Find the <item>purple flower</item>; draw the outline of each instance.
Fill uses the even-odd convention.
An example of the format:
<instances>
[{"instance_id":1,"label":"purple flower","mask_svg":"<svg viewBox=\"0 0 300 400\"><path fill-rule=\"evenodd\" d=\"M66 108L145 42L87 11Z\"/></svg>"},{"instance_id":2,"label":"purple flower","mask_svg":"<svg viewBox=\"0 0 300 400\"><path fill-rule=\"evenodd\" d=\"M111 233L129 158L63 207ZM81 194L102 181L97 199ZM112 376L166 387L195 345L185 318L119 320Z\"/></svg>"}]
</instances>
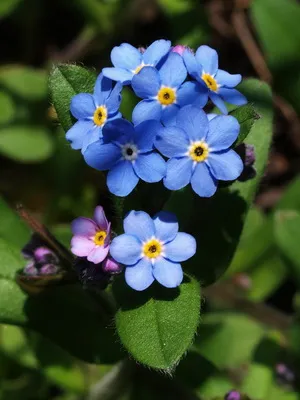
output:
<instances>
[{"instance_id":1,"label":"purple flower","mask_svg":"<svg viewBox=\"0 0 300 400\"><path fill-rule=\"evenodd\" d=\"M224 399L227 400L241 400L241 395L238 391L234 390L231 391L226 394Z\"/></svg>"},{"instance_id":2,"label":"purple flower","mask_svg":"<svg viewBox=\"0 0 300 400\"><path fill-rule=\"evenodd\" d=\"M96 264L101 262L108 256L111 233L111 225L107 220L102 206L97 206L94 213L94 219L91 219L83 217L79 217L72 222L72 231L74 235L71 241L71 249L72 253L79 257L87 257L87 260Z\"/></svg>"}]
</instances>

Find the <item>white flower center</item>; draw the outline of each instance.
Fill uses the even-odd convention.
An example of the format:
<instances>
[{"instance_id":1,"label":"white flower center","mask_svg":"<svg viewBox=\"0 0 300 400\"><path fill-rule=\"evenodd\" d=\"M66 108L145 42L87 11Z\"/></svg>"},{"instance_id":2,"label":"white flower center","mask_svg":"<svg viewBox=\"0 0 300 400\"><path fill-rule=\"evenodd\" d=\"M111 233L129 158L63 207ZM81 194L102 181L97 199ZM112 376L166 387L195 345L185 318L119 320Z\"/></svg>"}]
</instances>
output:
<instances>
[{"instance_id":1,"label":"white flower center","mask_svg":"<svg viewBox=\"0 0 300 400\"><path fill-rule=\"evenodd\" d=\"M130 161L135 161L138 155L138 149L136 145L132 143L128 143L124 145L123 145L121 151L124 159Z\"/></svg>"}]
</instances>

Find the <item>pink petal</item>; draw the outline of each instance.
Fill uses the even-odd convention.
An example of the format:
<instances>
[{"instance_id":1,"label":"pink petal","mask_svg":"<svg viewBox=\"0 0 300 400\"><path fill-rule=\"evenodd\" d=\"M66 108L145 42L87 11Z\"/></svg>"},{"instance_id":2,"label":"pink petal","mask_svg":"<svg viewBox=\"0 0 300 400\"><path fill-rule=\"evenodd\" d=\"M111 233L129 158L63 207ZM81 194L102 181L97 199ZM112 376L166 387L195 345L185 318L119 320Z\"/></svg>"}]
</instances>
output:
<instances>
[{"instance_id":1,"label":"pink petal","mask_svg":"<svg viewBox=\"0 0 300 400\"><path fill-rule=\"evenodd\" d=\"M94 219L98 226L103 230L107 231L108 226L108 222L104 211L102 206L98 206L95 208L94 215Z\"/></svg>"},{"instance_id":2,"label":"pink petal","mask_svg":"<svg viewBox=\"0 0 300 400\"><path fill-rule=\"evenodd\" d=\"M120 273L122 270L122 266L111 257L107 257L103 262L102 267L105 272L112 274Z\"/></svg>"},{"instance_id":3,"label":"pink petal","mask_svg":"<svg viewBox=\"0 0 300 400\"><path fill-rule=\"evenodd\" d=\"M108 223L107 232L106 230L107 235L105 239L104 245L106 246L110 244L111 238L111 224L110 222Z\"/></svg>"},{"instance_id":4,"label":"pink petal","mask_svg":"<svg viewBox=\"0 0 300 400\"><path fill-rule=\"evenodd\" d=\"M97 230L97 226L95 222L92 220L88 218L83 217L79 217L72 222L71 227L72 231L74 235L85 236L89 237L94 236Z\"/></svg>"},{"instance_id":5,"label":"pink petal","mask_svg":"<svg viewBox=\"0 0 300 400\"><path fill-rule=\"evenodd\" d=\"M84 236L74 236L71 241L71 252L77 256L81 257L85 257L89 255L91 251L95 248L95 245L93 241Z\"/></svg>"},{"instance_id":6,"label":"pink petal","mask_svg":"<svg viewBox=\"0 0 300 400\"><path fill-rule=\"evenodd\" d=\"M92 250L89 254L87 258L88 260L89 261L94 263L97 264L103 261L107 255L109 250L109 246L103 247L105 246L98 246Z\"/></svg>"}]
</instances>

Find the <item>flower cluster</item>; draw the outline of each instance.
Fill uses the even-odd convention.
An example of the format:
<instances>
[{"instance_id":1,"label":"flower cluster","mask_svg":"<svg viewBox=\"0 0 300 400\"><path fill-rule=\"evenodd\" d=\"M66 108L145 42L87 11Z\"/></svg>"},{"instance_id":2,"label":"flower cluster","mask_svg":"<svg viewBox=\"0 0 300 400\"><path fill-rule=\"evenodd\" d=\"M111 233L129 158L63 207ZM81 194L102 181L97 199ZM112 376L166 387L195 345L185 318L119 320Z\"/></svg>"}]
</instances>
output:
<instances>
[{"instance_id":1,"label":"flower cluster","mask_svg":"<svg viewBox=\"0 0 300 400\"><path fill-rule=\"evenodd\" d=\"M240 176L244 168L243 160L232 148L238 137L240 129L238 121L228 113L225 102L239 106L247 102L245 97L234 88L241 82L241 74L232 75L220 69L217 52L207 46L200 46L196 51L180 45L172 47L169 40L157 40L146 49L136 48L126 43L113 48L111 55L112 67L104 68L97 79L93 94L83 93L74 96L71 102L71 113L78 120L66 135L73 149L80 149L87 164L100 171L107 171L107 185L110 192L121 197L129 195L141 180L148 183L163 181L164 187L173 191L181 189L190 184L194 192L201 197L210 197L215 194L219 181L234 181ZM111 224L106 219L103 208L99 206L95 211L94 219L77 218L72 225L73 236L70 249L78 258L81 279L90 281L104 273L112 274L120 271L125 265L125 279L128 285L137 291L145 290L155 280L167 288L177 287L182 282L183 274L181 263L194 255L196 251L196 241L191 235L179 231L176 215L162 211L152 218L144 211L130 211L124 219L124 234L112 238ZM129 86L140 101L136 105L132 111L132 121L128 121L120 115L121 94L123 86ZM207 114L204 108L210 100L222 114Z\"/></svg>"},{"instance_id":2,"label":"flower cluster","mask_svg":"<svg viewBox=\"0 0 300 400\"><path fill-rule=\"evenodd\" d=\"M171 42L166 40L157 40L145 50L138 49L126 43L113 48L111 55L112 67L104 68L96 82L93 94L83 93L74 96L71 103L71 113L78 120L66 134L67 140L71 142L72 148L81 150L87 164L100 171L107 171L107 186L111 193L123 197L131 193L140 180L151 183L163 180L165 187L171 190L179 190L190 183L194 191L201 197L210 197L216 192L219 180L230 181L237 179L243 171L244 166L239 156L231 148L238 136L240 127L236 119L228 114L225 102L237 105L246 104L246 98L234 88L241 82L241 74L232 75L219 69L217 52L205 45L199 47L194 54L191 49L181 46L171 47ZM133 108L131 123L120 115L121 92L124 85L129 85L137 97L142 100ZM208 114L203 110L210 99L224 115Z\"/></svg>"}]
</instances>

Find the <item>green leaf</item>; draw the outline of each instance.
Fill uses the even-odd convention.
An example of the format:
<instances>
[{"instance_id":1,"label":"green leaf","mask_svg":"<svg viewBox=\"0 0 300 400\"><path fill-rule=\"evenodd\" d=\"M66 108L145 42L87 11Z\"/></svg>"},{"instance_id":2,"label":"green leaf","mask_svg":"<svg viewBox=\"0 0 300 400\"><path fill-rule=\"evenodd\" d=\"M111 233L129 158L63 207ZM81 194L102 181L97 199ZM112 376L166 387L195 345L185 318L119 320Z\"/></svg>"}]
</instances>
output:
<instances>
[{"instance_id":1,"label":"green leaf","mask_svg":"<svg viewBox=\"0 0 300 400\"><path fill-rule=\"evenodd\" d=\"M300 28L299 24L300 14L300 6L296 1L290 0L254 0L251 4L251 11L252 19L262 46L269 66L273 75L275 91L288 99L299 113L300 110L300 72L298 67L300 60L299 44L300 40Z\"/></svg>"},{"instance_id":2,"label":"green leaf","mask_svg":"<svg viewBox=\"0 0 300 400\"><path fill-rule=\"evenodd\" d=\"M229 188L219 189L216 195L208 199L201 198L192 192L190 187L172 193L164 208L175 213L179 219L181 230L189 232L196 237L198 248L196 255L185 263L185 268L198 278L201 283L205 285L212 283L222 275L229 266L237 246L248 209L252 202L265 167L272 135L272 120L273 116L271 92L268 85L254 79L248 79L240 86L240 90L245 94L249 102L255 104L255 109L261 118L254 123L245 142L254 145L256 156L255 167L257 171L257 177L246 182L235 181Z\"/></svg>"},{"instance_id":3,"label":"green leaf","mask_svg":"<svg viewBox=\"0 0 300 400\"><path fill-rule=\"evenodd\" d=\"M199 322L200 306L200 290L199 285L193 278L186 276L184 281L178 288L172 289L167 289L155 283L147 291L141 292L137 292L124 285L123 277L113 285L113 289L120 307L116 314L116 324L119 336L123 344L132 356L138 361L150 367L159 369L170 370L177 364L184 353L190 345L192 341Z\"/></svg>"},{"instance_id":4,"label":"green leaf","mask_svg":"<svg viewBox=\"0 0 300 400\"><path fill-rule=\"evenodd\" d=\"M252 358L254 350L264 335L264 328L252 319L242 314L230 313L229 312L223 313L218 313L211 313L204 316L198 330L198 335L193 346L194 351L196 351L211 362L218 368L235 368L244 363L249 362Z\"/></svg>"},{"instance_id":5,"label":"green leaf","mask_svg":"<svg viewBox=\"0 0 300 400\"><path fill-rule=\"evenodd\" d=\"M275 208L277 210L296 210L300 212L300 181L299 177L297 177L288 185L283 194L281 198Z\"/></svg>"},{"instance_id":6,"label":"green leaf","mask_svg":"<svg viewBox=\"0 0 300 400\"><path fill-rule=\"evenodd\" d=\"M231 116L235 117L238 121L240 125L240 132L237 140L234 145L238 145L244 142L244 141L250 132L255 120L259 119L259 115L256 112L254 108L251 104L248 104L237 108L231 112L230 113Z\"/></svg>"},{"instance_id":7,"label":"green leaf","mask_svg":"<svg viewBox=\"0 0 300 400\"><path fill-rule=\"evenodd\" d=\"M0 5L0 17L3 18L7 16L13 12L14 10L22 0L1 0Z\"/></svg>"},{"instance_id":8,"label":"green leaf","mask_svg":"<svg viewBox=\"0 0 300 400\"><path fill-rule=\"evenodd\" d=\"M92 93L93 91L96 78L96 73L83 67L72 65L62 64L54 67L51 72L49 80L50 93L60 122L64 130L66 131L73 125L74 121L70 112L70 105L72 97L79 93Z\"/></svg>"},{"instance_id":9,"label":"green leaf","mask_svg":"<svg viewBox=\"0 0 300 400\"><path fill-rule=\"evenodd\" d=\"M268 399L268 394L270 390L271 386L273 382L273 373L272 369L267 366L256 363L252 363L249 368L248 373L242 386L242 392L245 393L254 399Z\"/></svg>"},{"instance_id":10,"label":"green leaf","mask_svg":"<svg viewBox=\"0 0 300 400\"><path fill-rule=\"evenodd\" d=\"M35 101L40 100L46 98L47 94L47 76L45 71L23 66L9 66L0 68L0 87L4 87L7 91L7 92L27 101Z\"/></svg>"},{"instance_id":11,"label":"green leaf","mask_svg":"<svg viewBox=\"0 0 300 400\"><path fill-rule=\"evenodd\" d=\"M300 284L300 249L299 245L300 225L300 214L295 211L283 210L285 211L277 211L275 214L275 235L278 247L279 247L285 257L289 260L292 265L294 273L298 281L298 284Z\"/></svg>"},{"instance_id":12,"label":"green leaf","mask_svg":"<svg viewBox=\"0 0 300 400\"><path fill-rule=\"evenodd\" d=\"M132 120L132 112L134 108L139 101L139 100L132 90L131 90L127 87L123 87L122 92L122 99L120 107L120 111L122 114L122 116L130 121Z\"/></svg>"},{"instance_id":13,"label":"green leaf","mask_svg":"<svg viewBox=\"0 0 300 400\"><path fill-rule=\"evenodd\" d=\"M1 351L15 361L20 364L26 367L38 370L52 381L66 390L73 392L80 393L84 392L85 388L84 376L79 365L75 363L75 359L67 353L47 339L36 333L24 330L15 326L3 325L1 331Z\"/></svg>"},{"instance_id":14,"label":"green leaf","mask_svg":"<svg viewBox=\"0 0 300 400\"><path fill-rule=\"evenodd\" d=\"M11 126L6 128L0 129L0 153L16 161L26 163L37 162L41 162L50 157L54 149L53 146L53 142L45 128L33 126Z\"/></svg>"},{"instance_id":15,"label":"green leaf","mask_svg":"<svg viewBox=\"0 0 300 400\"><path fill-rule=\"evenodd\" d=\"M1 125L8 124L13 118L15 114L15 106L13 101L11 97L8 93L2 92L0 92L0 107L1 111L0 116L0 123Z\"/></svg>"}]
</instances>

